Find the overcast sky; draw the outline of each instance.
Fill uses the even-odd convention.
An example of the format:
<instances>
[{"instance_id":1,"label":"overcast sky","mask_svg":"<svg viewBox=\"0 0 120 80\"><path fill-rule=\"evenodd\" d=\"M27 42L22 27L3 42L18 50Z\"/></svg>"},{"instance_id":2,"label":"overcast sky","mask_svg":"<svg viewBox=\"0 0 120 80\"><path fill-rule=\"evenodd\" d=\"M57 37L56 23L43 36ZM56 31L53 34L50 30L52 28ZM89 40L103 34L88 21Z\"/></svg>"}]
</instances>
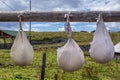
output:
<instances>
[{"instance_id":1,"label":"overcast sky","mask_svg":"<svg viewBox=\"0 0 120 80\"><path fill-rule=\"evenodd\" d=\"M32 11L120 11L120 0L31 0L32 3ZM28 11L29 9L29 2L30 0L0 0L0 11ZM64 29L64 22L32 22L32 31L63 31ZM71 26L74 31L79 31L83 30L85 31L89 31L89 32L96 29L96 23L88 22L71 22ZM19 28L19 26L17 22L0 22L0 29L11 30L18 30ZM112 22L108 22L110 23L105 23L106 26L108 30L115 31L120 31L120 23ZM23 26L24 30L29 30L29 23L25 22L24 21Z\"/></svg>"}]
</instances>

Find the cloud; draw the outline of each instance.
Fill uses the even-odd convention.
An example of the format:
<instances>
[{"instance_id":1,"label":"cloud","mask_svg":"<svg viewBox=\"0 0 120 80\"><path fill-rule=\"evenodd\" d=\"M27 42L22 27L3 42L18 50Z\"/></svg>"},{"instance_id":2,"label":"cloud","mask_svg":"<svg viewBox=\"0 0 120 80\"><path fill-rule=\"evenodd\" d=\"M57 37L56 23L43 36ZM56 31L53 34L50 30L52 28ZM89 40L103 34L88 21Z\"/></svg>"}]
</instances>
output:
<instances>
[{"instance_id":1,"label":"cloud","mask_svg":"<svg viewBox=\"0 0 120 80\"><path fill-rule=\"evenodd\" d=\"M0 29L3 30L17 30L19 28L18 23L14 22L0 22Z\"/></svg>"},{"instance_id":2,"label":"cloud","mask_svg":"<svg viewBox=\"0 0 120 80\"><path fill-rule=\"evenodd\" d=\"M84 4L87 3L89 4L83 6L87 7L86 8L92 11L119 11L120 7L120 3L119 5L120 1L120 0L85 0L84 3Z\"/></svg>"},{"instance_id":3,"label":"cloud","mask_svg":"<svg viewBox=\"0 0 120 80\"><path fill-rule=\"evenodd\" d=\"M63 26L64 26L63 22L31 22L31 30L34 31L58 31L58 27ZM24 28L24 30L29 30L29 22L25 22L23 26Z\"/></svg>"},{"instance_id":4,"label":"cloud","mask_svg":"<svg viewBox=\"0 0 120 80\"><path fill-rule=\"evenodd\" d=\"M64 27L61 27L57 29L60 31L65 31Z\"/></svg>"},{"instance_id":5,"label":"cloud","mask_svg":"<svg viewBox=\"0 0 120 80\"><path fill-rule=\"evenodd\" d=\"M43 0L41 1L37 0L33 0L32 2L33 10L46 11L69 11L67 10L73 11L77 10L79 8L79 4L83 5L82 4L81 2L83 1L78 0L74 1L76 0L53 0L55 1L51 0ZM43 6L44 5L46 6Z\"/></svg>"},{"instance_id":6,"label":"cloud","mask_svg":"<svg viewBox=\"0 0 120 80\"><path fill-rule=\"evenodd\" d=\"M59 26L58 31L65 31L65 28L64 27L60 27ZM76 27L75 26L71 26L72 30L72 31L76 31Z\"/></svg>"},{"instance_id":7,"label":"cloud","mask_svg":"<svg viewBox=\"0 0 120 80\"><path fill-rule=\"evenodd\" d=\"M92 11L96 10L95 11L99 10L106 11L112 10L113 11L118 11L120 8L120 4L119 6L120 0L53 0L55 1L51 0L31 0L32 3L31 6L32 6L32 10L34 11L38 10L36 11L69 11L67 10L72 11L85 11L90 10L88 11ZM16 12L17 11L29 10L29 2L30 0L7 0L3 1L5 0L0 0L0 5L1 5L0 9L1 11L5 11L7 10L12 11L9 7L13 8ZM6 3L3 3L4 2Z\"/></svg>"},{"instance_id":8,"label":"cloud","mask_svg":"<svg viewBox=\"0 0 120 80\"><path fill-rule=\"evenodd\" d=\"M29 0L25 1L27 0L0 0L0 7L1 5L0 10L3 11L19 11L28 10L29 8Z\"/></svg>"},{"instance_id":9,"label":"cloud","mask_svg":"<svg viewBox=\"0 0 120 80\"><path fill-rule=\"evenodd\" d=\"M51 0L31 0L32 3L32 11L100 11L98 10L105 11L120 11L120 0L53 0L55 1ZM0 0L0 11L28 11L29 9L29 2L30 0ZM60 26L64 26L64 23L62 22L42 22L44 23L38 22L32 22L32 30L35 31L63 31L64 29L65 28ZM71 27L72 25L73 30L77 31L84 30L90 31L94 29L96 29L96 27L95 23L85 23L75 22L71 22ZM9 22L3 23L1 21L0 25L0 29L13 30L18 30L19 28L19 24L15 22L11 23L13 22ZM112 22L114 23L106 23L106 27L110 30L115 30L113 31L120 30L120 23ZM27 22L23 23L23 26L24 30L29 30L29 23L25 23ZM4 2L6 3L3 3Z\"/></svg>"},{"instance_id":10,"label":"cloud","mask_svg":"<svg viewBox=\"0 0 120 80\"><path fill-rule=\"evenodd\" d=\"M96 29L96 24L92 23L93 24L87 23L85 27L88 28L92 28Z\"/></svg>"},{"instance_id":11,"label":"cloud","mask_svg":"<svg viewBox=\"0 0 120 80\"><path fill-rule=\"evenodd\" d=\"M105 23L105 24L107 28L109 29L107 30L114 31L120 31L120 22L109 22Z\"/></svg>"},{"instance_id":12,"label":"cloud","mask_svg":"<svg viewBox=\"0 0 120 80\"><path fill-rule=\"evenodd\" d=\"M13 30L18 31L19 29L19 22L0 22L0 30ZM22 26L23 30L28 31L29 30L29 26L28 26L23 22L22 21Z\"/></svg>"}]
</instances>

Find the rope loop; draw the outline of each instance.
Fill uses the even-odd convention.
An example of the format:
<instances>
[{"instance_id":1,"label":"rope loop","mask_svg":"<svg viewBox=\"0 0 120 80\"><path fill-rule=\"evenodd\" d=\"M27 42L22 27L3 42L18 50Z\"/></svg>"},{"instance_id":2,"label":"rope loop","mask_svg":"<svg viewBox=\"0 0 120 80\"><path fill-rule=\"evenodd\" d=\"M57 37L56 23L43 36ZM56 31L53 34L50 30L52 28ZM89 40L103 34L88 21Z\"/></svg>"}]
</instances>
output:
<instances>
[{"instance_id":1,"label":"rope loop","mask_svg":"<svg viewBox=\"0 0 120 80\"><path fill-rule=\"evenodd\" d=\"M21 17L22 19L22 14L20 14L18 15L19 21L19 27L21 31L22 29L22 22Z\"/></svg>"},{"instance_id":2,"label":"rope loop","mask_svg":"<svg viewBox=\"0 0 120 80\"><path fill-rule=\"evenodd\" d=\"M65 24L65 30L67 34L68 38L71 38L72 34L72 31L70 23L70 17L71 15L69 11L68 13L64 15L64 18L68 19L67 20Z\"/></svg>"}]
</instances>

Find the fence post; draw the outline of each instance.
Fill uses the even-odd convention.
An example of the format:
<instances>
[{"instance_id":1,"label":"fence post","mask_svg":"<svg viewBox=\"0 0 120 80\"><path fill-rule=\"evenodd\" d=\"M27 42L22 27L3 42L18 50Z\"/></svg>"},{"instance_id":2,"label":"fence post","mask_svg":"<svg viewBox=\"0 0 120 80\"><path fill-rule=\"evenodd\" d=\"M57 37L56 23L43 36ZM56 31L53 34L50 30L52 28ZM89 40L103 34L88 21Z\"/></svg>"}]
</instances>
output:
<instances>
[{"instance_id":1,"label":"fence post","mask_svg":"<svg viewBox=\"0 0 120 80\"><path fill-rule=\"evenodd\" d=\"M46 53L43 53L42 60L42 64L41 75L41 79L39 80L44 80L45 71L46 63Z\"/></svg>"}]
</instances>

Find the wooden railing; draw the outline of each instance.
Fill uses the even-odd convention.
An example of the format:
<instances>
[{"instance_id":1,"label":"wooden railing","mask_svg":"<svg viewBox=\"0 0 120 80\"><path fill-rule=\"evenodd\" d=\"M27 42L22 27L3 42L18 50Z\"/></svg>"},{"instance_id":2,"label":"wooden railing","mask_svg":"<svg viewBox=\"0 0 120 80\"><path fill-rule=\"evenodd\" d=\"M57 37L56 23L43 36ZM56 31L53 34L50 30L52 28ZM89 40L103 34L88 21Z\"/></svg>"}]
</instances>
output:
<instances>
[{"instance_id":1,"label":"wooden railing","mask_svg":"<svg viewBox=\"0 0 120 80\"><path fill-rule=\"evenodd\" d=\"M31 11L10 11L12 12L6 11L0 11L0 20L1 22L8 21L19 21L18 16L19 15L21 14L22 16L22 21L28 22L26 21L32 21L37 22L35 21L44 22L61 22L66 21L64 17L65 14L69 12L65 11L67 12L63 11L59 12L55 11L57 12L51 12L53 11L49 12ZM70 21L75 22L96 22L96 18L97 18L99 13L102 13L102 16L104 20L104 22L120 22L120 11L91 11L85 12L75 11L71 11L71 15L72 15L70 19Z\"/></svg>"}]
</instances>

